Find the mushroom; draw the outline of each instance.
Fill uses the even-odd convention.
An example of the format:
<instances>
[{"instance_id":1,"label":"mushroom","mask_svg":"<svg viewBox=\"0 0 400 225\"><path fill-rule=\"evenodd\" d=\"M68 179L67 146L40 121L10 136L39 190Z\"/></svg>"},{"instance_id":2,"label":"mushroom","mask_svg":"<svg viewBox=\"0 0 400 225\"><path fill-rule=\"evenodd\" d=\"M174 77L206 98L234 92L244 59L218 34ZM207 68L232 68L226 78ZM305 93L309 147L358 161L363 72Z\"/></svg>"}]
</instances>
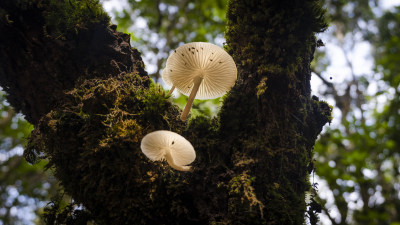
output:
<instances>
[{"instance_id":1,"label":"mushroom","mask_svg":"<svg viewBox=\"0 0 400 225\"><path fill-rule=\"evenodd\" d=\"M169 92L168 91L168 95L171 95L173 92L175 88L175 87L171 82L169 79L168 72L168 71L167 67L163 69L162 74L162 78L165 83L169 86L172 86Z\"/></svg>"},{"instance_id":2,"label":"mushroom","mask_svg":"<svg viewBox=\"0 0 400 225\"><path fill-rule=\"evenodd\" d=\"M167 58L165 74L163 70L163 79L166 84L172 84L172 89L176 88L183 94L189 96L188 101L180 117L182 121L185 121L195 98L198 99L210 99L219 97L223 95L232 88L237 78L237 71L236 66L232 58L228 53L218 46L210 43L198 42L192 42L179 47Z\"/></svg>"},{"instance_id":3,"label":"mushroom","mask_svg":"<svg viewBox=\"0 0 400 225\"><path fill-rule=\"evenodd\" d=\"M158 130L160 131L155 131L148 134L142 139L141 144L141 149L144 154L151 160L156 161L161 161L165 159L171 167L177 170L182 171L190 171L192 166L185 166L193 162L196 157L195 151L193 147L190 142L180 135L176 133L170 131L162 130Z\"/></svg>"}]
</instances>

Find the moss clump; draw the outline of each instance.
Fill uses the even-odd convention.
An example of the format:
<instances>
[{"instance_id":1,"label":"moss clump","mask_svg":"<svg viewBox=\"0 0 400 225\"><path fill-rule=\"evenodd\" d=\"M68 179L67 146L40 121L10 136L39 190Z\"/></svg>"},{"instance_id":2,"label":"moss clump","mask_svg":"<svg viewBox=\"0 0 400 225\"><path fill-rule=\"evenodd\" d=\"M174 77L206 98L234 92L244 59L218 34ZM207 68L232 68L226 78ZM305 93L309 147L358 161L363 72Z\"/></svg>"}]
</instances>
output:
<instances>
[{"instance_id":1,"label":"moss clump","mask_svg":"<svg viewBox=\"0 0 400 225\"><path fill-rule=\"evenodd\" d=\"M44 13L45 17L45 26L46 32L50 35L55 38L65 38L65 35L78 34L82 30L87 30L94 26L106 26L110 23L110 19L106 12L103 10L102 6L98 0L49 0L49 5Z\"/></svg>"},{"instance_id":2,"label":"moss clump","mask_svg":"<svg viewBox=\"0 0 400 225\"><path fill-rule=\"evenodd\" d=\"M173 172L167 164L162 162L150 162L140 150L140 141L144 135L155 130L172 130L179 133L184 129L183 123L179 121L179 110L168 99L164 91L158 86L152 84L147 78L132 74L122 74L115 78L86 80L77 85L75 89L68 93L69 101L63 106L53 110L45 116L32 134L28 148L44 153L49 159L49 166L55 167L55 175L61 182L65 189L78 203L82 203L91 214L96 215L96 221L100 224L148 224L155 221L176 219L176 214L170 210L177 210L181 203L170 201L164 188L169 187L165 183L171 185L171 189L178 189L187 184L185 176ZM176 204L175 209L171 205Z\"/></svg>"},{"instance_id":3,"label":"moss clump","mask_svg":"<svg viewBox=\"0 0 400 225\"><path fill-rule=\"evenodd\" d=\"M257 97L262 96L260 95L264 94L267 89L268 88L266 83L268 79L266 78L268 77L263 77L257 86Z\"/></svg>"},{"instance_id":4,"label":"moss clump","mask_svg":"<svg viewBox=\"0 0 400 225\"><path fill-rule=\"evenodd\" d=\"M332 114L333 106L329 105L326 101L321 100L316 96L312 96L311 102L311 106L309 111L312 116L313 121L309 120L310 126L314 125L314 126L318 127L327 123L329 123L330 124L333 118ZM317 135L321 132L322 128L321 126L321 130L317 131L315 135Z\"/></svg>"},{"instance_id":5,"label":"moss clump","mask_svg":"<svg viewBox=\"0 0 400 225\"><path fill-rule=\"evenodd\" d=\"M319 122L323 124L327 123L331 123L331 122L333 118L332 114L333 106L329 105L326 101L322 101L318 100L319 99L314 97L316 96L313 96L312 105L313 103L313 110L317 111L316 112L316 116L317 115L319 116L316 118Z\"/></svg>"},{"instance_id":6,"label":"moss clump","mask_svg":"<svg viewBox=\"0 0 400 225\"><path fill-rule=\"evenodd\" d=\"M234 161L235 174L230 180L228 184L228 188L230 196L229 209L230 214L234 215L233 221L238 220L245 224L258 224L262 221L265 220L264 215L264 205L257 197L254 183L257 178L251 171L257 162L254 158L246 156L245 154L236 152L234 156L232 157ZM247 213L243 213L243 211L247 211Z\"/></svg>"}]
</instances>

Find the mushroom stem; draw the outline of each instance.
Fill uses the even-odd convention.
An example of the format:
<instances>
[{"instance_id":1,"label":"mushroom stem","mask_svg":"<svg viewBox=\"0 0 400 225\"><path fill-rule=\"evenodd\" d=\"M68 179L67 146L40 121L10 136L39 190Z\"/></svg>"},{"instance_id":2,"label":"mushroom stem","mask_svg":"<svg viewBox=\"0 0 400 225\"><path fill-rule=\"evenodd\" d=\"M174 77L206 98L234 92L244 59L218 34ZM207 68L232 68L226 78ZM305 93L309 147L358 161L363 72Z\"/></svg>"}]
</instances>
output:
<instances>
[{"instance_id":1,"label":"mushroom stem","mask_svg":"<svg viewBox=\"0 0 400 225\"><path fill-rule=\"evenodd\" d=\"M180 119L183 121L186 121L188 114L189 113L196 95L198 91L200 85L203 79L202 77L197 77L193 79L194 85L189 97L186 105L185 106L184 110L181 115Z\"/></svg>"},{"instance_id":2,"label":"mushroom stem","mask_svg":"<svg viewBox=\"0 0 400 225\"><path fill-rule=\"evenodd\" d=\"M175 164L173 159L170 153L170 151L168 148L166 151L165 157L169 165L173 168L179 171L185 171L183 172L191 171L191 166L180 166Z\"/></svg>"},{"instance_id":3,"label":"mushroom stem","mask_svg":"<svg viewBox=\"0 0 400 225\"><path fill-rule=\"evenodd\" d=\"M173 85L168 93L168 95L172 95L173 92L175 88L175 85Z\"/></svg>"}]
</instances>

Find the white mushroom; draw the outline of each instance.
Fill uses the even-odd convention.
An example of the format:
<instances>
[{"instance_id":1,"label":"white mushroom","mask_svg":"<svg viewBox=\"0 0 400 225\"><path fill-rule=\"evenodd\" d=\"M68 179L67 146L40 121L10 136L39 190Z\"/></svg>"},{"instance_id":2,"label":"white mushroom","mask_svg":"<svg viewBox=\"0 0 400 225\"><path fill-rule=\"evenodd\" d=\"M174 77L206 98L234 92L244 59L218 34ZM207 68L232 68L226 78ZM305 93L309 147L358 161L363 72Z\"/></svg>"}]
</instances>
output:
<instances>
[{"instance_id":1,"label":"white mushroom","mask_svg":"<svg viewBox=\"0 0 400 225\"><path fill-rule=\"evenodd\" d=\"M195 98L198 99L210 99L219 97L223 95L232 88L237 78L237 71L235 63L230 55L217 45L201 42L192 42L179 47L167 58L165 73L163 72L163 78L166 84L172 84L172 88L176 88L183 94L189 96L188 101L181 116L181 120L185 121Z\"/></svg>"},{"instance_id":2,"label":"white mushroom","mask_svg":"<svg viewBox=\"0 0 400 225\"><path fill-rule=\"evenodd\" d=\"M192 166L186 166L194 161L196 157L195 151L193 147L190 142L180 135L176 133L170 131L162 130L159 131L155 131L148 134L142 139L141 144L141 149L144 154L150 159L154 161L158 161L166 159L169 165L173 168L180 171L190 171Z\"/></svg>"},{"instance_id":3,"label":"white mushroom","mask_svg":"<svg viewBox=\"0 0 400 225\"><path fill-rule=\"evenodd\" d=\"M162 78L165 83L169 86L172 86L168 94L169 95L171 95L173 92L175 88L175 87L170 80L168 75L168 71L167 67L163 69L162 74Z\"/></svg>"}]
</instances>

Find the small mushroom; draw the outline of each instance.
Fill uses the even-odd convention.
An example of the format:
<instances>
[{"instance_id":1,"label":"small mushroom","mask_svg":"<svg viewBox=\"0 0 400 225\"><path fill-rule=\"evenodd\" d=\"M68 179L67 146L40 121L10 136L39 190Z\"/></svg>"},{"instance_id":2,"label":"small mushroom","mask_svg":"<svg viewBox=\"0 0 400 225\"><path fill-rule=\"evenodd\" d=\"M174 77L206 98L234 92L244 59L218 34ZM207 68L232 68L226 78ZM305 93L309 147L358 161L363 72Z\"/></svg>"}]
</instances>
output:
<instances>
[{"instance_id":1,"label":"small mushroom","mask_svg":"<svg viewBox=\"0 0 400 225\"><path fill-rule=\"evenodd\" d=\"M193 147L190 142L180 135L176 133L169 131L163 130L155 131L148 134L142 139L141 144L141 149L144 154L150 159L154 161L158 161L166 159L169 165L173 168L180 171L191 171L191 166L186 166L195 160L196 156L195 151Z\"/></svg>"},{"instance_id":2,"label":"small mushroom","mask_svg":"<svg viewBox=\"0 0 400 225\"><path fill-rule=\"evenodd\" d=\"M169 70L173 70L173 72L166 72L162 75L164 82L171 85L173 90L175 87L183 94L189 96L188 101L181 115L181 120L185 121L193 103L194 99L211 99L219 97L223 95L232 88L237 78L237 71L235 63L230 55L217 45L201 42L192 42L179 47L174 51L181 52L191 48L200 49L203 51L192 52L196 54L189 54L182 57L176 54L172 54L167 58L166 66Z\"/></svg>"},{"instance_id":3,"label":"small mushroom","mask_svg":"<svg viewBox=\"0 0 400 225\"><path fill-rule=\"evenodd\" d=\"M169 92L168 91L168 95L172 95L173 91L174 91L175 87L176 86L172 85L171 81L169 79L168 73L173 71L168 71L168 69L169 68L165 67L162 72L162 78L163 80L168 86L172 86Z\"/></svg>"}]
</instances>

